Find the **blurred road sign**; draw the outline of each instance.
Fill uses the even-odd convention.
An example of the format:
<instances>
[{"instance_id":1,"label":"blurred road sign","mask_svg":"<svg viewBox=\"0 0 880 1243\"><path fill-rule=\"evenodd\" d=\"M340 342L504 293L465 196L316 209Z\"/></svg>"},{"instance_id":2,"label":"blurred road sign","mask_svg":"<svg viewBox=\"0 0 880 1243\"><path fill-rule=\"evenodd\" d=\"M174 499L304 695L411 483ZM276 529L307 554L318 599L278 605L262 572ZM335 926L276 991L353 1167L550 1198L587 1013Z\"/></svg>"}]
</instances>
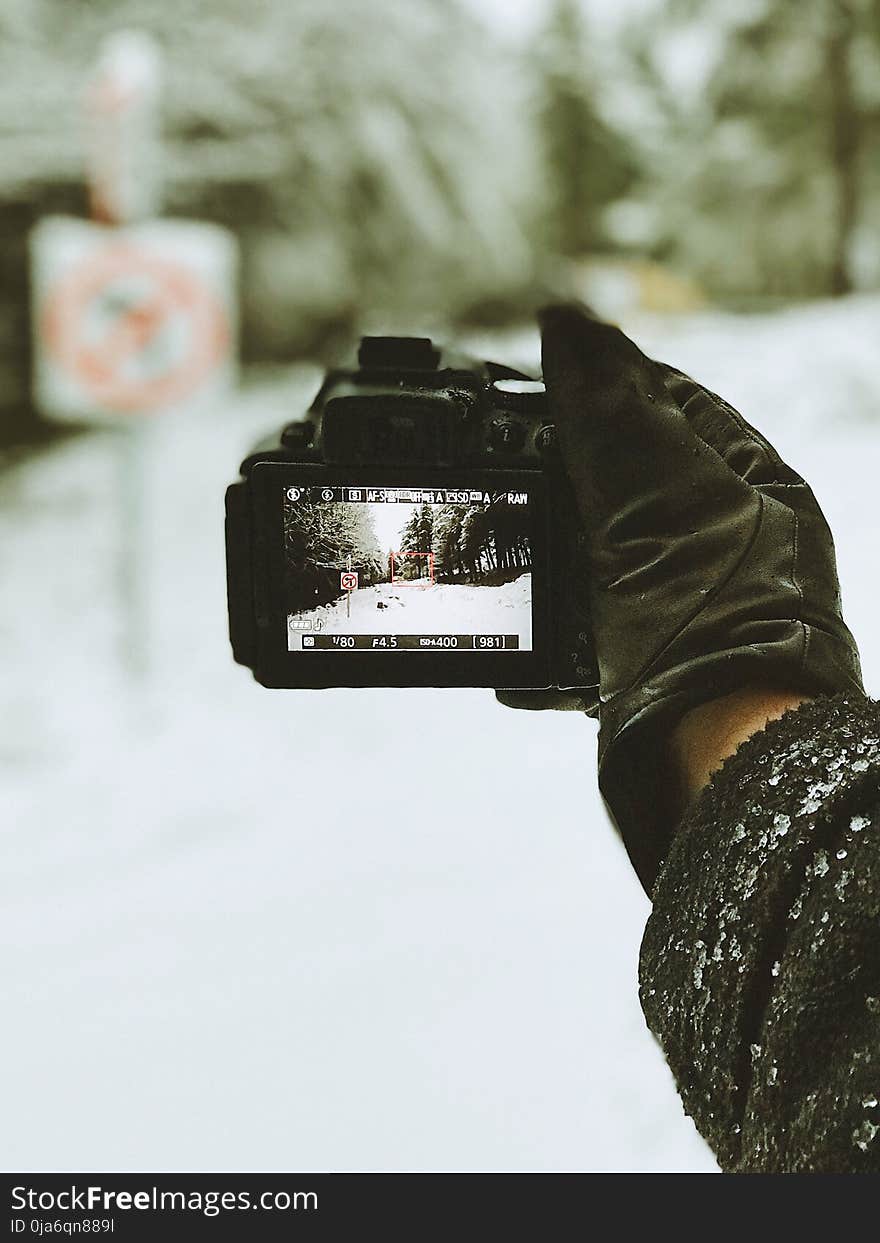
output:
<instances>
[{"instance_id":1,"label":"blurred road sign","mask_svg":"<svg viewBox=\"0 0 880 1243\"><path fill-rule=\"evenodd\" d=\"M340 580L341 589L350 592L358 589L358 572L346 571L341 573Z\"/></svg>"},{"instance_id":2,"label":"blurred road sign","mask_svg":"<svg viewBox=\"0 0 880 1243\"><path fill-rule=\"evenodd\" d=\"M179 220L157 221L113 229L57 216L42 221L31 235L35 358L34 386L36 402L45 415L60 420L145 413L179 408L210 396L218 397L229 388L234 374L236 244L231 234L216 226Z\"/></svg>"}]
</instances>

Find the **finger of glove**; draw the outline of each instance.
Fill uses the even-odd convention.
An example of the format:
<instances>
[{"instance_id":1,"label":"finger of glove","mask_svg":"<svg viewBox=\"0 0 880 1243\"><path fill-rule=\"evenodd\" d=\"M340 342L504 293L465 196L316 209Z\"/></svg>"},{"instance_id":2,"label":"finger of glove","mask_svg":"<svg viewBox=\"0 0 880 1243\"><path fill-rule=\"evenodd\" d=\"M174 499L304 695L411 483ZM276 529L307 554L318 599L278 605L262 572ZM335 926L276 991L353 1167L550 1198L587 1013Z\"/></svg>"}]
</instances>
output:
<instances>
[{"instance_id":1,"label":"finger of glove","mask_svg":"<svg viewBox=\"0 0 880 1243\"><path fill-rule=\"evenodd\" d=\"M752 486L803 483L801 477L783 460L774 446L733 407L722 398L677 369L664 367L666 388L679 406L694 432L708 445L720 454L730 469Z\"/></svg>"},{"instance_id":2,"label":"finger of glove","mask_svg":"<svg viewBox=\"0 0 880 1243\"><path fill-rule=\"evenodd\" d=\"M523 710L540 711L546 710L563 711L577 711L595 715L598 696L594 694L561 691L552 689L537 691L495 689L496 701L507 707Z\"/></svg>"},{"instance_id":3,"label":"finger of glove","mask_svg":"<svg viewBox=\"0 0 880 1243\"><path fill-rule=\"evenodd\" d=\"M574 484L584 520L593 527L627 510L635 503L650 504L663 493L667 515L685 516L742 494L746 486L711 446L695 433L666 386L666 369L649 359L616 327L593 319L583 307L564 305L546 308L540 315L544 375L552 414L557 423L563 464Z\"/></svg>"}]
</instances>

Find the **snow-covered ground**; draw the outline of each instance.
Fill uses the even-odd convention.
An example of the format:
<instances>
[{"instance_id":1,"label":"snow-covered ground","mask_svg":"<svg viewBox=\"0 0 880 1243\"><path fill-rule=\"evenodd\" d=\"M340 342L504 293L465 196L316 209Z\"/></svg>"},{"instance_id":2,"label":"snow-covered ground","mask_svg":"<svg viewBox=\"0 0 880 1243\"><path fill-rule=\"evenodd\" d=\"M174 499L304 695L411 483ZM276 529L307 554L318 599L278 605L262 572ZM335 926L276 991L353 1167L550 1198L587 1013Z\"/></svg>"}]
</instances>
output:
<instances>
[{"instance_id":1,"label":"snow-covered ground","mask_svg":"<svg viewBox=\"0 0 880 1243\"><path fill-rule=\"evenodd\" d=\"M118 495L131 495L113 436L95 433L61 445L0 475L3 668L0 735L3 839L3 1116L0 1169L447 1169L712 1171L715 1163L684 1114L635 997L638 944L648 908L594 791L595 724L576 715L507 712L485 691L266 692L231 660L226 639L222 493L247 445L305 404L318 374L300 369L255 380L230 406L150 433L152 524L140 559L151 586L151 673L137 680L119 662L125 619L117 607ZM714 314L629 325L643 346L691 371L742 407L810 479L836 533L846 613L861 645L868 685L880 689L876 499L880 444L880 370L875 362L880 303L858 299L749 318ZM537 339L532 331L486 343L496 357L536 359Z\"/></svg>"},{"instance_id":2,"label":"snow-covered ground","mask_svg":"<svg viewBox=\"0 0 880 1243\"><path fill-rule=\"evenodd\" d=\"M320 631L327 634L430 635L518 635L520 650L531 650L531 575L527 573L500 586L432 583L428 580L401 581L360 588L351 593L350 607L344 597L318 608L289 616L288 647L291 651L301 650L302 631Z\"/></svg>"}]
</instances>

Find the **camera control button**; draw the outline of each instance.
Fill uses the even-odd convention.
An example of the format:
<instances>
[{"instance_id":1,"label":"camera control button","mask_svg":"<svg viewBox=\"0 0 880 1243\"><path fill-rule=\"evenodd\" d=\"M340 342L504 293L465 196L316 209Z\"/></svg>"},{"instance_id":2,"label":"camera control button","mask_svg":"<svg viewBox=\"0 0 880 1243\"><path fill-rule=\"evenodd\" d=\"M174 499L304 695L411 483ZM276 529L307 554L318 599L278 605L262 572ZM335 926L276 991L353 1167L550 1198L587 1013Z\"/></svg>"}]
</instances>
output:
<instances>
[{"instance_id":1,"label":"camera control button","mask_svg":"<svg viewBox=\"0 0 880 1243\"><path fill-rule=\"evenodd\" d=\"M526 431L524 425L517 421L505 418L495 418L488 425L488 442L491 448L499 452L514 453L519 452L525 443Z\"/></svg>"},{"instance_id":2,"label":"camera control button","mask_svg":"<svg viewBox=\"0 0 880 1243\"><path fill-rule=\"evenodd\" d=\"M539 429L535 436L535 445L539 452L545 452L552 448L556 442L556 427L552 424L546 424Z\"/></svg>"}]
</instances>

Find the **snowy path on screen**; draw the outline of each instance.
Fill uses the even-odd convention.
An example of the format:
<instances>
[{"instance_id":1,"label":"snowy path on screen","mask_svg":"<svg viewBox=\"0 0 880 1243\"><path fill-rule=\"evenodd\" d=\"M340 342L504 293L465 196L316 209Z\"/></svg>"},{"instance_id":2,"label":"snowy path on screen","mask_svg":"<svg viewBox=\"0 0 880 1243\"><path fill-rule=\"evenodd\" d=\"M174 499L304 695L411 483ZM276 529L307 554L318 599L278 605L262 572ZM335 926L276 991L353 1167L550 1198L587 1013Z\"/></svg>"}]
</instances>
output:
<instances>
[{"instance_id":1,"label":"snowy path on screen","mask_svg":"<svg viewBox=\"0 0 880 1243\"><path fill-rule=\"evenodd\" d=\"M527 650L531 647L531 574L525 574L501 586L408 582L386 583L358 589L351 593L351 612L348 616L345 597L313 610L295 615L296 630L318 630L328 634L507 634L520 636L520 647ZM291 651L299 647L298 634L290 632Z\"/></svg>"}]
</instances>

